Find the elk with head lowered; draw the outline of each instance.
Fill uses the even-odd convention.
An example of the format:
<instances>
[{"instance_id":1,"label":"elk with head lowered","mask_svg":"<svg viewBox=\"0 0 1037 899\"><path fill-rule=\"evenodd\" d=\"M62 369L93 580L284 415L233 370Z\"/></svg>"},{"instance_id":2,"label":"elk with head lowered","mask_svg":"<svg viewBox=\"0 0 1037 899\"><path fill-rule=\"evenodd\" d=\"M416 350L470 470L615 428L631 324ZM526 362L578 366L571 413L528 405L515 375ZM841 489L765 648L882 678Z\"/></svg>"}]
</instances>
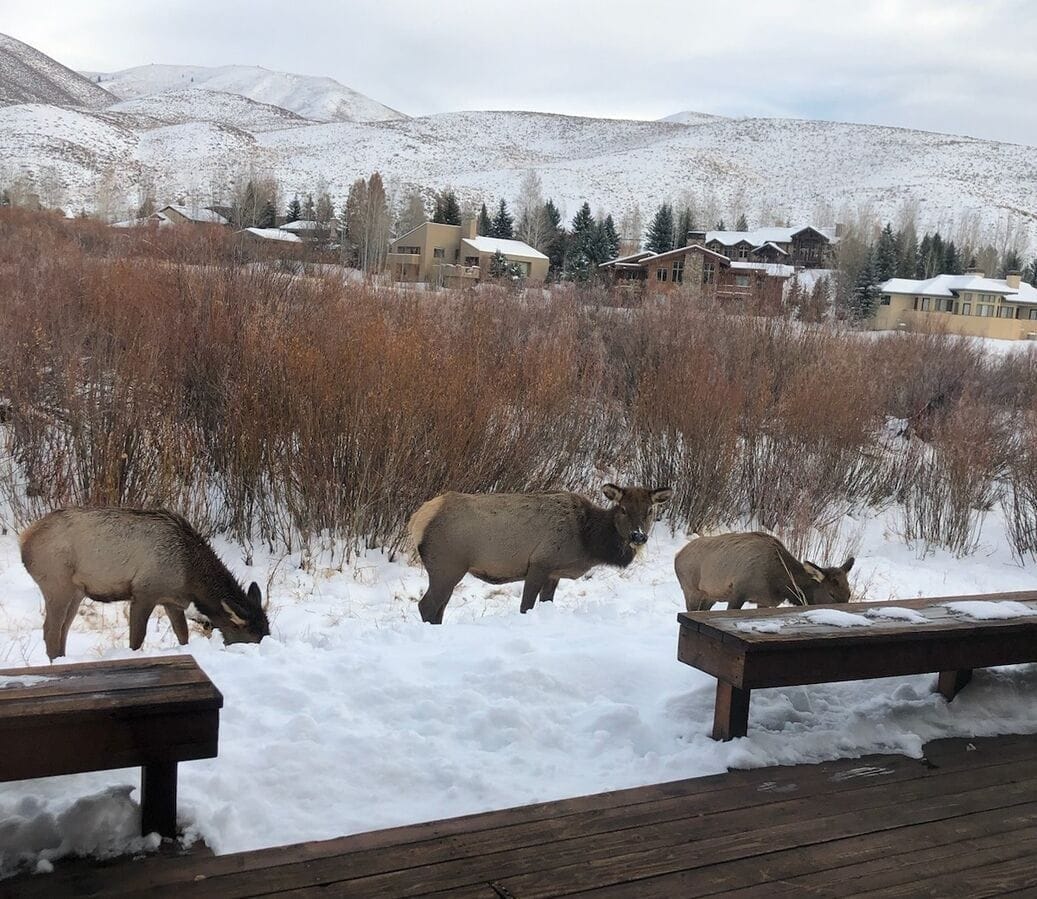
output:
<instances>
[{"instance_id":1,"label":"elk with head lowered","mask_svg":"<svg viewBox=\"0 0 1037 899\"><path fill-rule=\"evenodd\" d=\"M156 605L163 605L180 644L188 643L188 629L185 611L191 604L222 632L225 643L258 642L270 632L259 586L253 582L246 592L199 533L182 517L169 511L114 508L70 508L52 512L28 527L20 537L22 562L43 593L45 604L44 639L49 659L64 655L68 632L84 596L100 602L129 601L130 647L135 650L142 646L149 617Z\"/></svg>"},{"instance_id":2,"label":"elk with head lowered","mask_svg":"<svg viewBox=\"0 0 1037 899\"><path fill-rule=\"evenodd\" d=\"M477 494L445 493L425 503L411 517L408 528L411 543L421 558L429 578L429 586L418 605L423 621L439 624L456 584L468 573L492 585L524 581L520 612L532 610L538 596L542 602L552 601L560 578L577 578L599 564L627 567L647 540L655 507L670 500L670 488L649 489L605 484L602 491L614 504L610 509L600 508L578 494L565 492L532 494Z\"/></svg>"}]
</instances>

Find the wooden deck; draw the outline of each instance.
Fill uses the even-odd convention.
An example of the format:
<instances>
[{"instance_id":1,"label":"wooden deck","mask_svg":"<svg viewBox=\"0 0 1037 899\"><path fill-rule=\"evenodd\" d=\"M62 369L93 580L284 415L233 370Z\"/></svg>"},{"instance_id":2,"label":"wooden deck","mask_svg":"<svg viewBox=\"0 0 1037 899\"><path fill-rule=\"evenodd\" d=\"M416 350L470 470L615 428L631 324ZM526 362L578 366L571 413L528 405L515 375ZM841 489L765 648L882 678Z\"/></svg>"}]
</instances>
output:
<instances>
[{"instance_id":1,"label":"wooden deck","mask_svg":"<svg viewBox=\"0 0 1037 899\"><path fill-rule=\"evenodd\" d=\"M0 882L0 895L32 897L81 896L238 897L286 894L295 897L375 897L432 896L457 899L523 899L569 895L622 897L767 896L952 896L1037 895L1037 736L932 742L922 760L886 755L805 766L757 769L597 795L274 849L214 857L194 853L99 864L81 860L59 864L55 873Z\"/></svg>"}]
</instances>

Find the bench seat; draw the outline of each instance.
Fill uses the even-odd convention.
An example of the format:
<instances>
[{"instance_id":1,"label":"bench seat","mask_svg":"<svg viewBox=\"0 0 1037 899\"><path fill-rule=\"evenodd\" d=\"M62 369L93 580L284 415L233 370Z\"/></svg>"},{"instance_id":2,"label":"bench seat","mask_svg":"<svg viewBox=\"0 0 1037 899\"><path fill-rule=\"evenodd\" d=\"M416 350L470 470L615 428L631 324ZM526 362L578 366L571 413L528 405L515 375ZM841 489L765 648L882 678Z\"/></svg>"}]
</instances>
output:
<instances>
[{"instance_id":1,"label":"bench seat","mask_svg":"<svg viewBox=\"0 0 1037 899\"><path fill-rule=\"evenodd\" d=\"M969 682L972 669L1037 662L1037 615L979 620L954 613L946 603L1015 601L1037 610L1037 590L1012 593L958 596L841 605L679 613L678 660L713 675L718 680L713 732L713 739L727 740L747 734L750 691L755 689L929 673L938 673L938 689L949 700ZM869 625L847 627L810 621L805 613L822 609L873 616ZM925 617L925 622L879 617L882 608L907 608Z\"/></svg>"},{"instance_id":2,"label":"bench seat","mask_svg":"<svg viewBox=\"0 0 1037 899\"><path fill-rule=\"evenodd\" d=\"M0 670L0 782L128 767L141 767L142 834L158 831L162 836L175 837L177 766L178 762L217 756L219 713L224 698L190 655Z\"/></svg>"}]
</instances>

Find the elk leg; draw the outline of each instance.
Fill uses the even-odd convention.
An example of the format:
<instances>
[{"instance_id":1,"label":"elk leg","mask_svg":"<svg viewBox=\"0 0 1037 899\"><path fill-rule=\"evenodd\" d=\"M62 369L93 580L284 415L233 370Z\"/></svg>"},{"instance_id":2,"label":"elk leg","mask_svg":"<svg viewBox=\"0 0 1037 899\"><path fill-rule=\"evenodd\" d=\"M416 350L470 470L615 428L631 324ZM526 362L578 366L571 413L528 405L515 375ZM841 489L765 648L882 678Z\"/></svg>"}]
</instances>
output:
<instances>
[{"instance_id":1,"label":"elk leg","mask_svg":"<svg viewBox=\"0 0 1037 899\"><path fill-rule=\"evenodd\" d=\"M170 604L165 604L164 608L172 628L177 638L180 645L187 645L189 638L189 633L187 620L184 610L178 606Z\"/></svg>"},{"instance_id":2,"label":"elk leg","mask_svg":"<svg viewBox=\"0 0 1037 899\"><path fill-rule=\"evenodd\" d=\"M453 590L463 577L466 572L462 571L458 573L452 573L448 575L429 573L429 586L419 603L419 611L424 622L441 625L446 605L451 597Z\"/></svg>"},{"instance_id":3,"label":"elk leg","mask_svg":"<svg viewBox=\"0 0 1037 899\"><path fill-rule=\"evenodd\" d=\"M540 592L539 599L540 602L553 602L555 592L559 582L559 578L549 577Z\"/></svg>"},{"instance_id":4,"label":"elk leg","mask_svg":"<svg viewBox=\"0 0 1037 899\"><path fill-rule=\"evenodd\" d=\"M129 620L130 618L129 639L131 650L139 650L143 644L146 635L147 623L156 604L136 599L131 601Z\"/></svg>"},{"instance_id":5,"label":"elk leg","mask_svg":"<svg viewBox=\"0 0 1037 899\"><path fill-rule=\"evenodd\" d=\"M68 627L65 621L70 621L69 608L78 608L74 592L63 591L59 593L45 592L45 612L43 629L46 652L50 660L65 655Z\"/></svg>"},{"instance_id":6,"label":"elk leg","mask_svg":"<svg viewBox=\"0 0 1037 899\"><path fill-rule=\"evenodd\" d=\"M548 576L540 572L535 572L531 570L527 572L524 584L523 593L520 609L520 612L524 614L534 607L538 595L545 586L548 579Z\"/></svg>"}]
</instances>

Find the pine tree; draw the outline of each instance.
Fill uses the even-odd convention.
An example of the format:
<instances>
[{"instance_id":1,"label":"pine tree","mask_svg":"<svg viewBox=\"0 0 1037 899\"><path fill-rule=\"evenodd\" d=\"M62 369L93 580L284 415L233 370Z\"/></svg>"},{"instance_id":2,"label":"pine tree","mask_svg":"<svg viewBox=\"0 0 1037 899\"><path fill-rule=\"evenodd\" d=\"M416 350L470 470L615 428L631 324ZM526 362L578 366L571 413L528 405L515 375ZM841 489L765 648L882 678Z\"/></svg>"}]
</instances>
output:
<instances>
[{"instance_id":1,"label":"pine tree","mask_svg":"<svg viewBox=\"0 0 1037 899\"><path fill-rule=\"evenodd\" d=\"M962 263L961 257L957 250L953 241L949 241L945 246L943 262L940 273L959 275L964 273L964 267Z\"/></svg>"},{"instance_id":2,"label":"pine tree","mask_svg":"<svg viewBox=\"0 0 1037 899\"><path fill-rule=\"evenodd\" d=\"M302 219L308 221L315 221L315 207L312 194L308 194L302 208Z\"/></svg>"},{"instance_id":3,"label":"pine tree","mask_svg":"<svg viewBox=\"0 0 1037 899\"><path fill-rule=\"evenodd\" d=\"M851 315L855 320L862 321L873 316L879 302L880 293L877 281L874 253L869 252L856 280L850 306Z\"/></svg>"},{"instance_id":4,"label":"pine tree","mask_svg":"<svg viewBox=\"0 0 1037 899\"><path fill-rule=\"evenodd\" d=\"M874 273L878 282L882 283L896 275L898 259L896 240L891 224L887 223L880 236L874 251Z\"/></svg>"},{"instance_id":5,"label":"pine tree","mask_svg":"<svg viewBox=\"0 0 1037 899\"><path fill-rule=\"evenodd\" d=\"M931 254L932 242L930 235L927 231L919 245L915 263L914 278L919 279L925 279L928 260Z\"/></svg>"},{"instance_id":6,"label":"pine tree","mask_svg":"<svg viewBox=\"0 0 1037 899\"><path fill-rule=\"evenodd\" d=\"M483 203L477 220L477 235L482 236L489 236L492 225L485 202Z\"/></svg>"},{"instance_id":7,"label":"pine tree","mask_svg":"<svg viewBox=\"0 0 1037 899\"><path fill-rule=\"evenodd\" d=\"M514 234L513 229L513 218L508 210L506 201L502 198L499 205L498 210L491 223L490 236L495 238L504 239L513 239Z\"/></svg>"},{"instance_id":8,"label":"pine tree","mask_svg":"<svg viewBox=\"0 0 1037 899\"><path fill-rule=\"evenodd\" d=\"M915 278L915 272L919 248L916 231L913 225L909 224L897 234L897 246L898 252L896 276L902 278Z\"/></svg>"},{"instance_id":9,"label":"pine tree","mask_svg":"<svg viewBox=\"0 0 1037 899\"><path fill-rule=\"evenodd\" d=\"M500 250L497 250L492 257L490 264L490 275L496 278L500 278L506 275L508 271L508 266L506 258Z\"/></svg>"},{"instance_id":10,"label":"pine tree","mask_svg":"<svg viewBox=\"0 0 1037 899\"><path fill-rule=\"evenodd\" d=\"M726 231L726 225L723 218L720 218L716 224L715 230L720 231Z\"/></svg>"},{"instance_id":11,"label":"pine tree","mask_svg":"<svg viewBox=\"0 0 1037 899\"><path fill-rule=\"evenodd\" d=\"M1014 249L1010 249L1005 253L1001 263L1000 269L1001 277L1005 277L1009 271L1018 271L1022 269L1022 261L1019 252Z\"/></svg>"},{"instance_id":12,"label":"pine tree","mask_svg":"<svg viewBox=\"0 0 1037 899\"><path fill-rule=\"evenodd\" d=\"M288 205L286 219L287 222L294 222L300 219L302 212L302 207L298 195L295 195L292 200Z\"/></svg>"},{"instance_id":13,"label":"pine tree","mask_svg":"<svg viewBox=\"0 0 1037 899\"><path fill-rule=\"evenodd\" d=\"M446 190L437 194L433 222L444 224L461 225L461 214L460 205L453 190Z\"/></svg>"},{"instance_id":14,"label":"pine tree","mask_svg":"<svg viewBox=\"0 0 1037 899\"><path fill-rule=\"evenodd\" d=\"M664 253L674 248L674 224L672 206L664 203L658 209L649 228L645 245L646 249L656 253Z\"/></svg>"},{"instance_id":15,"label":"pine tree","mask_svg":"<svg viewBox=\"0 0 1037 899\"><path fill-rule=\"evenodd\" d=\"M1025 274L1025 280L1033 286L1037 288L1037 257L1035 257L1028 268Z\"/></svg>"},{"instance_id":16,"label":"pine tree","mask_svg":"<svg viewBox=\"0 0 1037 899\"><path fill-rule=\"evenodd\" d=\"M683 206L680 210L677 220L674 236L674 241L675 247L688 245L688 233L695 228L694 214L692 209L688 206Z\"/></svg>"},{"instance_id":17,"label":"pine tree","mask_svg":"<svg viewBox=\"0 0 1037 899\"><path fill-rule=\"evenodd\" d=\"M744 213L739 215L736 225L736 230L740 232L745 232L749 231L749 227L747 219Z\"/></svg>"},{"instance_id":18,"label":"pine tree","mask_svg":"<svg viewBox=\"0 0 1037 899\"><path fill-rule=\"evenodd\" d=\"M257 220L257 227L264 228L273 228L276 224L276 210L272 200L267 200L261 210Z\"/></svg>"},{"instance_id":19,"label":"pine tree","mask_svg":"<svg viewBox=\"0 0 1037 899\"><path fill-rule=\"evenodd\" d=\"M619 249L620 241L611 213L604 220L602 227L602 237L603 249L605 258L600 261L606 261L616 258L619 254Z\"/></svg>"},{"instance_id":20,"label":"pine tree","mask_svg":"<svg viewBox=\"0 0 1037 899\"><path fill-rule=\"evenodd\" d=\"M567 242L564 267L566 278L576 281L587 282L593 274L594 258L601 231L592 215L589 203L584 202L579 211L572 221L570 238Z\"/></svg>"},{"instance_id":21,"label":"pine tree","mask_svg":"<svg viewBox=\"0 0 1037 899\"><path fill-rule=\"evenodd\" d=\"M549 271L559 274L563 269L565 260L567 234L561 226L561 214L550 198L544 205L544 215L547 225L549 236L547 243L543 251L549 258Z\"/></svg>"}]
</instances>

